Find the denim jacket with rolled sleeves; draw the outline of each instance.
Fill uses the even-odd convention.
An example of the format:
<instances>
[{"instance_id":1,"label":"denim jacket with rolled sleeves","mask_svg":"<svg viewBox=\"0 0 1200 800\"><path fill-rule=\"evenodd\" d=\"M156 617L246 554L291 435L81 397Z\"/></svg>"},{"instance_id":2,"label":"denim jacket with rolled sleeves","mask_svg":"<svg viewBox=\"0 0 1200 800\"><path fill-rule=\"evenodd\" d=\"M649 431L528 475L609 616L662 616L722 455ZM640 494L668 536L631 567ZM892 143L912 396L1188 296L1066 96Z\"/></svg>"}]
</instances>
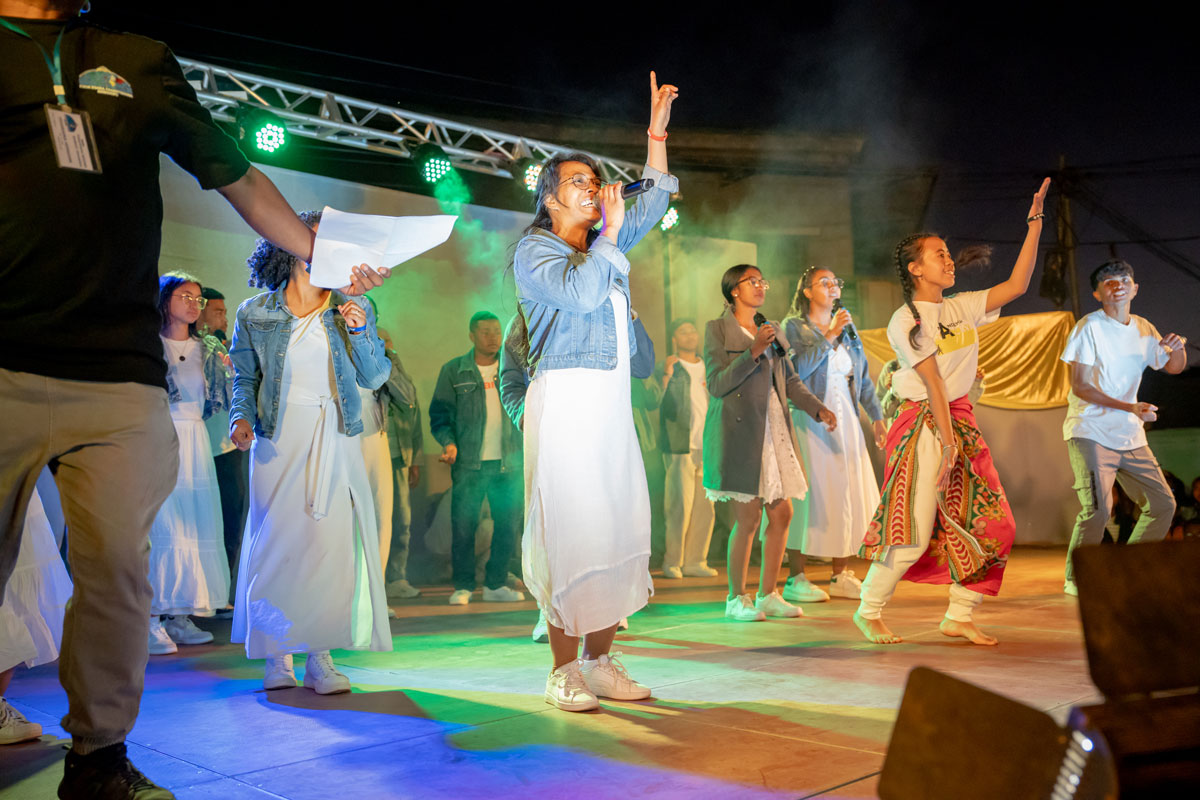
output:
<instances>
[{"instance_id":1,"label":"denim jacket with rolled sleeves","mask_svg":"<svg viewBox=\"0 0 1200 800\"><path fill-rule=\"evenodd\" d=\"M789 354L798 376L815 396L824 400L826 391L828 357L834 352L834 347L816 327L804 316L792 316L784 319L784 334L790 345ZM843 335L841 347L846 347L853 364L850 380L850 394L864 410L872 422L882 420L883 413L868 371L868 361L861 341Z\"/></svg>"},{"instance_id":2,"label":"denim jacket with rolled sleeves","mask_svg":"<svg viewBox=\"0 0 1200 800\"><path fill-rule=\"evenodd\" d=\"M203 352L202 367L205 384L205 397L203 415L204 420L229 409L232 402L232 375L221 356L227 354L224 345L214 336L203 336L202 341ZM173 404L182 401L182 395L175 381L176 364L168 362L167 383L169 402Z\"/></svg>"},{"instance_id":3,"label":"denim jacket with rolled sleeves","mask_svg":"<svg viewBox=\"0 0 1200 800\"><path fill-rule=\"evenodd\" d=\"M514 269L518 296L528 328L531 371L580 367L607 370L615 369L617 362L614 316L609 294L615 288L629 299L629 262L625 254L655 226L667 210L671 193L678 191L678 179L646 165L642 177L655 179L655 186L640 197L626 211L616 244L605 237L589 233L589 250L581 253L552 233L541 229L524 237L516 247ZM631 315L627 322L631 356L636 353L636 339Z\"/></svg>"},{"instance_id":4,"label":"denim jacket with rolled sleeves","mask_svg":"<svg viewBox=\"0 0 1200 800\"><path fill-rule=\"evenodd\" d=\"M230 426L241 418L253 424L256 435L272 439L278 422L281 380L293 322L296 318L287 307L285 296L286 282L275 290L262 293L243 302L237 312L230 356L235 368L232 409L230 415ZM361 418L361 401L355 385L377 390L387 379L392 366L386 355L384 346L376 332L374 312L369 304L361 304L366 314L368 331L353 336L346 329L346 321L335 308L352 299L333 289L329 307L320 316L327 333L344 433L349 436L358 435L363 429Z\"/></svg>"},{"instance_id":5,"label":"denim jacket with rolled sleeves","mask_svg":"<svg viewBox=\"0 0 1200 800\"><path fill-rule=\"evenodd\" d=\"M442 447L453 443L458 450L451 474L463 469L476 470L481 468L481 455L487 420L487 403L482 375L475 362L474 347L464 355L448 361L441 369L429 408L429 424L432 435ZM501 420L501 471L521 471L523 458L523 436L502 407ZM500 367L497 368L497 394L500 390Z\"/></svg>"}]
</instances>

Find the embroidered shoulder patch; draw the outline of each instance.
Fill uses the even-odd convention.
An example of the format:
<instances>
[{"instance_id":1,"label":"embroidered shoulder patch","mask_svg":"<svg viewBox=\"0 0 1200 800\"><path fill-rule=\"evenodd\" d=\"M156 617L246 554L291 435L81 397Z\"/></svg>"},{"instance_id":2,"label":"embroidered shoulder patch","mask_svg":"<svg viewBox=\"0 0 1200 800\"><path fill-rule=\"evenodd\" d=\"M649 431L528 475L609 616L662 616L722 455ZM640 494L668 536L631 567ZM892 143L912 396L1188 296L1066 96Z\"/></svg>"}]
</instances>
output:
<instances>
[{"instance_id":1,"label":"embroidered shoulder patch","mask_svg":"<svg viewBox=\"0 0 1200 800\"><path fill-rule=\"evenodd\" d=\"M133 92L131 84L121 76L105 67L101 66L84 72L79 75L79 84L80 88L93 90L103 95L133 97Z\"/></svg>"}]
</instances>

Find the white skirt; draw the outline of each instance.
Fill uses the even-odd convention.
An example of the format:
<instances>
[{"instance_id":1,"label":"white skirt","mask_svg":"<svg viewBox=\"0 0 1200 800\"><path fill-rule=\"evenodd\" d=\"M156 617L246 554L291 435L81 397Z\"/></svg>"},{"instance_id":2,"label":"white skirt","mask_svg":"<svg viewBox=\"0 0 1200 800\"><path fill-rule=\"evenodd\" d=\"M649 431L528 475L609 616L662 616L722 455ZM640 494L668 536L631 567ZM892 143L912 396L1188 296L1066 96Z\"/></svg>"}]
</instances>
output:
<instances>
[{"instance_id":1,"label":"white skirt","mask_svg":"<svg viewBox=\"0 0 1200 800\"><path fill-rule=\"evenodd\" d=\"M29 668L52 661L58 657L61 640L65 607L72 594L73 587L57 548L52 530L38 492L34 491L26 515L17 562L4 592L3 603L0 607L0 673L23 662Z\"/></svg>"},{"instance_id":2,"label":"white skirt","mask_svg":"<svg viewBox=\"0 0 1200 800\"><path fill-rule=\"evenodd\" d=\"M339 649L367 649L390 652L392 646L374 510L360 442L337 431L338 411L332 398L309 402L290 396L281 405L275 439L256 438L252 450L249 511L242 545L231 642L244 642L248 658Z\"/></svg>"},{"instance_id":3,"label":"white skirt","mask_svg":"<svg viewBox=\"0 0 1200 800\"><path fill-rule=\"evenodd\" d=\"M807 499L794 503L787 544L788 549L799 550L806 555L828 558L842 558L856 554L862 542L871 518L878 507L880 496L855 403L850 393L845 370L851 365L833 365L831 357L824 403L837 416L838 424L834 431L827 431L823 424L804 413L793 409L792 413L808 474L814 477Z\"/></svg>"},{"instance_id":4,"label":"white skirt","mask_svg":"<svg viewBox=\"0 0 1200 800\"><path fill-rule=\"evenodd\" d=\"M210 442L198 402L172 404L171 413L179 444L180 465L175 488L160 509L152 525L150 535L149 577L153 595L150 614L208 615L227 604L230 579L228 560L224 544L220 499Z\"/></svg>"},{"instance_id":5,"label":"white skirt","mask_svg":"<svg viewBox=\"0 0 1200 800\"><path fill-rule=\"evenodd\" d=\"M610 295L614 308L619 359L615 370L575 368L540 372L532 382L525 400L524 435L527 511L522 546L524 581L549 622L572 637L610 628L646 605L654 587L648 569L650 550L650 505L641 452L634 427L631 405L627 326L627 301L616 290Z\"/></svg>"}]
</instances>

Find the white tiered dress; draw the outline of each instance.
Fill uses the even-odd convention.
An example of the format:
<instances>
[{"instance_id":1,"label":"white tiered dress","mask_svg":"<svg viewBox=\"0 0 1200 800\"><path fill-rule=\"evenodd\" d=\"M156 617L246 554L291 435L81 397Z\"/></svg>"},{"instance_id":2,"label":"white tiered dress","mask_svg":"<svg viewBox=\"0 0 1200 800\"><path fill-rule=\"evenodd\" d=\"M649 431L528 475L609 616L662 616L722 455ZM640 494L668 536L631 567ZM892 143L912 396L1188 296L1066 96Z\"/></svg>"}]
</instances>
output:
<instances>
[{"instance_id":1,"label":"white tiered dress","mask_svg":"<svg viewBox=\"0 0 1200 800\"><path fill-rule=\"evenodd\" d=\"M72 584L57 548L52 530L38 492L34 491L27 510L17 562L7 584L0 609L0 673L21 663L32 667L52 661L58 657L61 640L65 607L72 594Z\"/></svg>"},{"instance_id":2,"label":"white tiered dress","mask_svg":"<svg viewBox=\"0 0 1200 800\"><path fill-rule=\"evenodd\" d=\"M572 368L537 372L526 395L524 431L526 493L529 503L522 546L524 581L550 624L563 628L568 636L578 636L612 627L644 606L654 590L648 567L650 551L650 504L641 452L634 427L631 403L627 298L615 289L608 295L614 310L618 362L614 370Z\"/></svg>"},{"instance_id":3,"label":"white tiered dress","mask_svg":"<svg viewBox=\"0 0 1200 800\"><path fill-rule=\"evenodd\" d=\"M211 615L215 609L226 607L229 590L230 576L224 541L219 491L208 433L203 418L205 391L202 342L189 336L180 351L179 342L164 340L164 353L184 355L167 362L182 399L169 405L178 441L180 462L176 486L155 517L150 534L149 578L153 593L151 615Z\"/></svg>"},{"instance_id":4,"label":"white tiered dress","mask_svg":"<svg viewBox=\"0 0 1200 800\"><path fill-rule=\"evenodd\" d=\"M281 378L277 425L273 439L256 438L252 450L249 512L241 552L231 641L244 642L249 659L337 649L392 650L372 494L359 441L341 432L328 335L321 318L326 306L294 321Z\"/></svg>"}]
</instances>

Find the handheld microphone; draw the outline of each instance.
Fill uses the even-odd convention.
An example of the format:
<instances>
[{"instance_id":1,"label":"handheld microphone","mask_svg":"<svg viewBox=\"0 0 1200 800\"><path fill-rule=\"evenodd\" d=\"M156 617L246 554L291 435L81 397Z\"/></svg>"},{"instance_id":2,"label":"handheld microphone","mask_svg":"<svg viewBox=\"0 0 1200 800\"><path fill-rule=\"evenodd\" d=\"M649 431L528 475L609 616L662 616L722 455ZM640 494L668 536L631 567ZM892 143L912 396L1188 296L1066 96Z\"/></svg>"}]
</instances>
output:
<instances>
[{"instance_id":1,"label":"handheld microphone","mask_svg":"<svg viewBox=\"0 0 1200 800\"><path fill-rule=\"evenodd\" d=\"M644 193L655 186L655 181L651 178L644 178L630 183L623 186L622 191L622 198L627 200L636 196Z\"/></svg>"},{"instance_id":2,"label":"handheld microphone","mask_svg":"<svg viewBox=\"0 0 1200 800\"><path fill-rule=\"evenodd\" d=\"M846 325L843 329L843 332L852 340L858 340L858 335L852 322ZM834 314L844 308L840 297L834 300L832 307Z\"/></svg>"},{"instance_id":3,"label":"handheld microphone","mask_svg":"<svg viewBox=\"0 0 1200 800\"><path fill-rule=\"evenodd\" d=\"M768 322L765 316L761 313L756 313L753 319L755 324L760 327ZM786 352L777 339L772 341L773 348L778 355L785 356Z\"/></svg>"}]
</instances>

